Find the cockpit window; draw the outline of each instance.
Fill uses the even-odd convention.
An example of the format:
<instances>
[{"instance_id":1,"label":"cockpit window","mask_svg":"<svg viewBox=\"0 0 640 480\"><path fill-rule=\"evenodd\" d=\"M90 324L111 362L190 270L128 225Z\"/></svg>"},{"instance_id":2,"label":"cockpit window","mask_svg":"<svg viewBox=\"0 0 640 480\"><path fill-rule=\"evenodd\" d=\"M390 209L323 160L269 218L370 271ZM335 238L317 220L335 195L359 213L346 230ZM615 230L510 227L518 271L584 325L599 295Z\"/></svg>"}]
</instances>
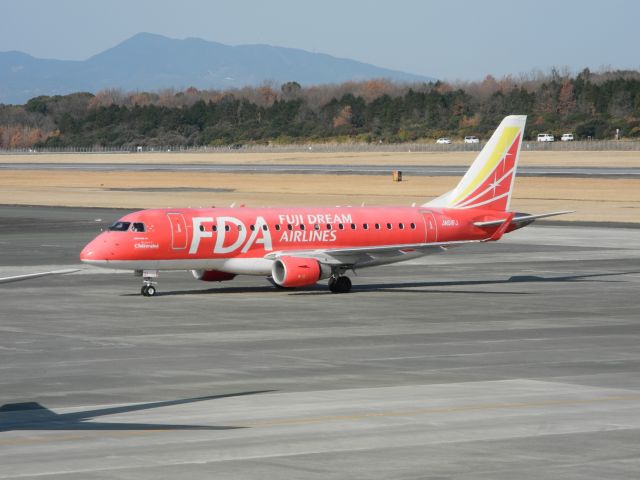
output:
<instances>
[{"instance_id":1,"label":"cockpit window","mask_svg":"<svg viewBox=\"0 0 640 480\"><path fill-rule=\"evenodd\" d=\"M146 232L145 224L141 222L133 222L135 223L129 222L117 221L108 228L108 230L113 231L123 231L142 232Z\"/></svg>"},{"instance_id":2,"label":"cockpit window","mask_svg":"<svg viewBox=\"0 0 640 480\"><path fill-rule=\"evenodd\" d=\"M126 222L118 221L111 225L108 230L113 231L126 231L130 228L131 222Z\"/></svg>"}]
</instances>

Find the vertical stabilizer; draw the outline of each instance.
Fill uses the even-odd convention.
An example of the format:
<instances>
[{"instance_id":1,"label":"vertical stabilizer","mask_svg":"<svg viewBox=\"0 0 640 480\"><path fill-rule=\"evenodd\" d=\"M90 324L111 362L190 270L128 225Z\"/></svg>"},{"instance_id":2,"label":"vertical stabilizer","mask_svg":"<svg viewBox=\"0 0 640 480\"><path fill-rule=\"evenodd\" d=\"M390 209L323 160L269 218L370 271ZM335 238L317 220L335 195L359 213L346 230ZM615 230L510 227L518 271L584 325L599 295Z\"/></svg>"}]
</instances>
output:
<instances>
[{"instance_id":1,"label":"vertical stabilizer","mask_svg":"<svg viewBox=\"0 0 640 480\"><path fill-rule=\"evenodd\" d=\"M477 208L504 211L509 209L511 197L526 119L524 115L513 115L505 117L474 161L457 186L449 192L425 204L424 206L468 209Z\"/></svg>"}]
</instances>

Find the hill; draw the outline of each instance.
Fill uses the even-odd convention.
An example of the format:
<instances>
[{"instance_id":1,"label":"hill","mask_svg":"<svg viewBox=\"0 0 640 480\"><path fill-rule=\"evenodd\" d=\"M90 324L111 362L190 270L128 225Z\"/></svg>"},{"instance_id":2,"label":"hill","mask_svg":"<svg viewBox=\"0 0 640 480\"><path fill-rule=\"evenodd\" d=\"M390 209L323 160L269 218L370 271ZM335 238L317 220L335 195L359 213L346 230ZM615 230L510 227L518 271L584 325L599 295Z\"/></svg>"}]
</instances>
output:
<instances>
[{"instance_id":1,"label":"hill","mask_svg":"<svg viewBox=\"0 0 640 480\"><path fill-rule=\"evenodd\" d=\"M249 45L231 46L195 38L180 40L149 33L140 33L114 47L83 61L68 61L36 58L21 52L0 52L0 103L21 104L33 97L41 95L62 95L79 91L96 92L103 89L114 88L131 91L151 91L169 88L225 89L259 85L269 80L279 84L293 80L302 85L311 85L382 78L399 82L430 82L432 78L386 69L360 62L302 50L264 45Z\"/></svg>"}]
</instances>

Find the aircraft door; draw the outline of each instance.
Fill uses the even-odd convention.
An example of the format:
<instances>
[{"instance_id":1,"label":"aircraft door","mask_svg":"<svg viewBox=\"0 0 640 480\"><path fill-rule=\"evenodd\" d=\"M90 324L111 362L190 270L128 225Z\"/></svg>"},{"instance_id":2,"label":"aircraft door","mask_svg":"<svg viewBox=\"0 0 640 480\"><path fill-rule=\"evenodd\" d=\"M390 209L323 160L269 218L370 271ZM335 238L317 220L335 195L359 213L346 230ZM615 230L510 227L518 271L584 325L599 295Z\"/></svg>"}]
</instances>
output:
<instances>
[{"instance_id":1,"label":"aircraft door","mask_svg":"<svg viewBox=\"0 0 640 480\"><path fill-rule=\"evenodd\" d=\"M431 211L425 210L421 212L425 223L426 237L426 242L430 243L433 242L437 242L437 224L436 219L434 215Z\"/></svg>"},{"instance_id":2,"label":"aircraft door","mask_svg":"<svg viewBox=\"0 0 640 480\"><path fill-rule=\"evenodd\" d=\"M184 217L182 213L174 212L168 212L167 215L171 226L172 240L172 250L182 250L187 248L188 240L188 234Z\"/></svg>"}]
</instances>

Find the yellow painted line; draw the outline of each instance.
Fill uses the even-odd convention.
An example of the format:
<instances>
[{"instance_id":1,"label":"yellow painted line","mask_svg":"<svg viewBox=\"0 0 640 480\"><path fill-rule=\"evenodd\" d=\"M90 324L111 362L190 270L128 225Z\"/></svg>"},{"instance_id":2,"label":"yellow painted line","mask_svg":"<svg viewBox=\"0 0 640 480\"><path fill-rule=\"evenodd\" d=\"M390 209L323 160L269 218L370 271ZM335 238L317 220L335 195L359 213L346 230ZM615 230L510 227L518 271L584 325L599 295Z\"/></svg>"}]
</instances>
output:
<instances>
[{"instance_id":1,"label":"yellow painted line","mask_svg":"<svg viewBox=\"0 0 640 480\"><path fill-rule=\"evenodd\" d=\"M37 436L24 437L12 439L0 439L0 446L4 445L8 446L15 445L43 443L48 443L56 441L68 441L94 439L96 433L100 433L102 437L125 437L138 436L156 433L164 433L172 430L164 430L160 429L156 430L137 430L115 431L102 430L98 429L94 430L82 430L87 433L83 435L77 434L70 434L62 435L58 434ZM90 427L90 421L85 424ZM37 426L34 426L34 430L38 430ZM61 426L60 431L65 429ZM26 431L24 430L13 430L14 431ZM7 430L11 432L12 430Z\"/></svg>"}]
</instances>

